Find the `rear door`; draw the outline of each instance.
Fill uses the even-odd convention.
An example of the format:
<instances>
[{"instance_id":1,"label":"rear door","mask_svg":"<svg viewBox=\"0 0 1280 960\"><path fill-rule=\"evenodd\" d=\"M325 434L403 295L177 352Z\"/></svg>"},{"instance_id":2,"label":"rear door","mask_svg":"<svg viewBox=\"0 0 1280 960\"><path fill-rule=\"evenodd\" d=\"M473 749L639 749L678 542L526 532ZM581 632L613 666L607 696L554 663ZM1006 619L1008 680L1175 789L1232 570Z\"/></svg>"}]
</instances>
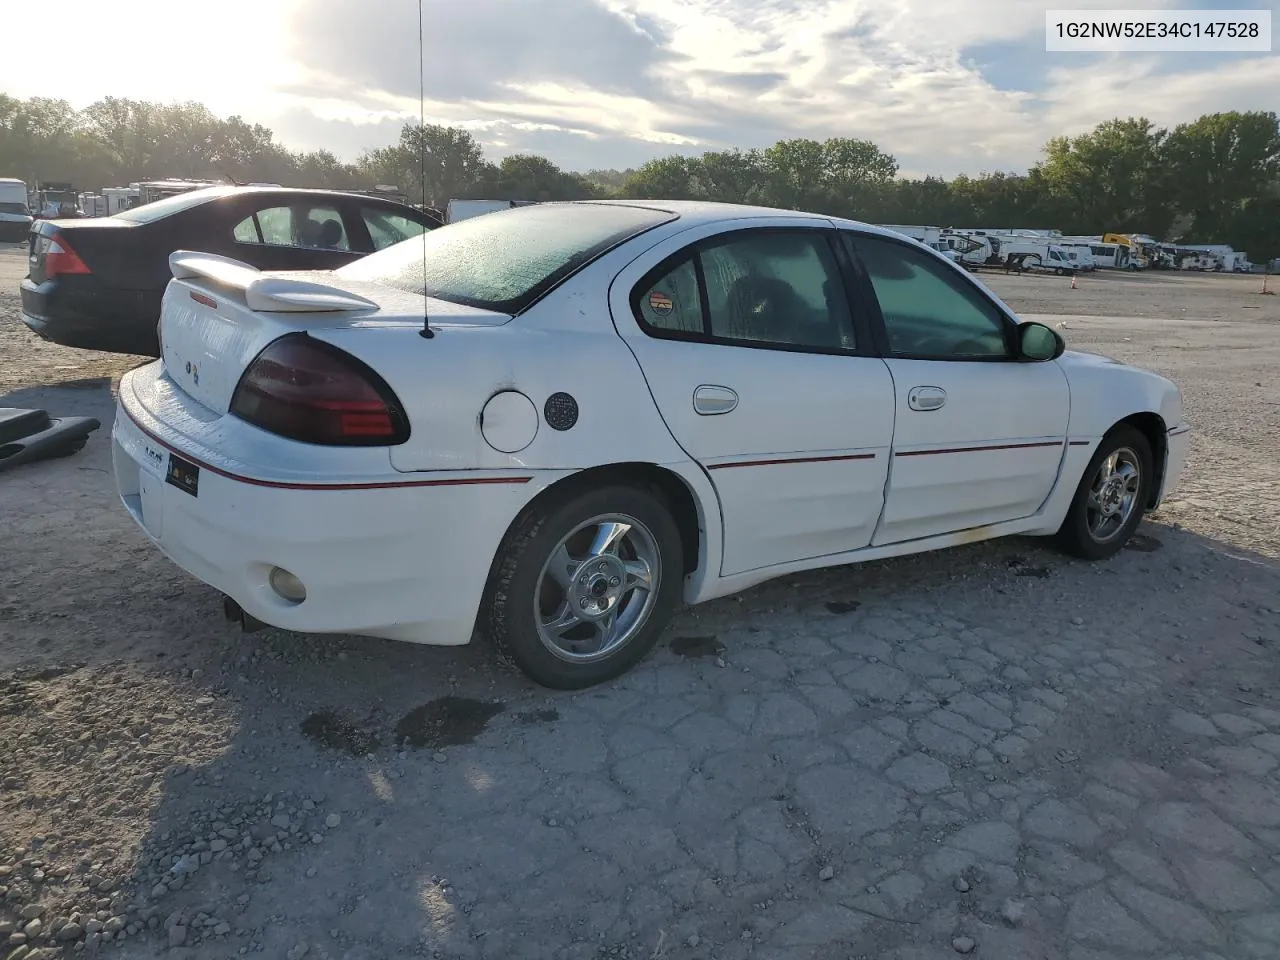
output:
<instances>
[{"instance_id":1,"label":"rear door","mask_svg":"<svg viewBox=\"0 0 1280 960\"><path fill-rule=\"evenodd\" d=\"M655 402L674 438L707 472L719 496L724 547L720 574L729 575L801 559L837 554L867 546L881 510L893 424L893 388L884 363L872 355L867 328L851 309L835 231L814 221L783 218L739 220L727 234L723 223L698 227L664 241L629 265L611 285L610 304L616 327L639 362Z\"/></svg>"},{"instance_id":2,"label":"rear door","mask_svg":"<svg viewBox=\"0 0 1280 960\"><path fill-rule=\"evenodd\" d=\"M263 270L321 270L336 269L359 258L369 251L348 222L345 200L335 197L271 194L251 195L242 201L227 226L231 249L230 256Z\"/></svg>"},{"instance_id":3,"label":"rear door","mask_svg":"<svg viewBox=\"0 0 1280 960\"><path fill-rule=\"evenodd\" d=\"M1015 359L1016 323L964 273L915 245L880 236L848 232L843 235L857 261L859 278L878 313L875 336L892 377L896 412L892 454L884 513L871 543L881 545L933 536L1026 517L1038 510L1054 487L1065 448L1070 399L1067 379L1056 362L1025 362Z\"/></svg>"},{"instance_id":4,"label":"rear door","mask_svg":"<svg viewBox=\"0 0 1280 960\"><path fill-rule=\"evenodd\" d=\"M355 205L358 211L361 228L368 234L371 251L379 251L396 244L421 235L427 229L423 223L408 216L404 211L400 211L380 205L361 203L357 201Z\"/></svg>"}]
</instances>

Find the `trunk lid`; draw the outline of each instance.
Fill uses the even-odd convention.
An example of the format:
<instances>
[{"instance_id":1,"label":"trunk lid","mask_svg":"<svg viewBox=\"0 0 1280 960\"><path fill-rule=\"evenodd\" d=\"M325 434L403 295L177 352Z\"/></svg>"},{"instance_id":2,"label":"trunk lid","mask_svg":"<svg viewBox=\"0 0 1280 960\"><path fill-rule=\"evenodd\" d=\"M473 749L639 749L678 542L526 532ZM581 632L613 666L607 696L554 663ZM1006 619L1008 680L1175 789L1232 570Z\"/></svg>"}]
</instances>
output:
<instances>
[{"instance_id":1,"label":"trunk lid","mask_svg":"<svg viewBox=\"0 0 1280 960\"><path fill-rule=\"evenodd\" d=\"M30 229L28 259L29 279L38 284L48 279L47 260L51 249L61 237L92 273L109 269L118 256L121 229L130 229L133 225L126 222L102 218L89 223L73 220L38 220L33 222Z\"/></svg>"},{"instance_id":2,"label":"trunk lid","mask_svg":"<svg viewBox=\"0 0 1280 960\"><path fill-rule=\"evenodd\" d=\"M163 364L170 379L192 399L219 416L226 413L243 372L269 343L289 333L314 332L356 327L421 327L423 298L375 284L341 281L330 272L262 272L238 261L212 255L177 252L169 258L174 277L163 296L159 331ZM432 325L497 325L511 320L509 316L433 300L429 304ZM359 357L376 368L374 357Z\"/></svg>"}]
</instances>

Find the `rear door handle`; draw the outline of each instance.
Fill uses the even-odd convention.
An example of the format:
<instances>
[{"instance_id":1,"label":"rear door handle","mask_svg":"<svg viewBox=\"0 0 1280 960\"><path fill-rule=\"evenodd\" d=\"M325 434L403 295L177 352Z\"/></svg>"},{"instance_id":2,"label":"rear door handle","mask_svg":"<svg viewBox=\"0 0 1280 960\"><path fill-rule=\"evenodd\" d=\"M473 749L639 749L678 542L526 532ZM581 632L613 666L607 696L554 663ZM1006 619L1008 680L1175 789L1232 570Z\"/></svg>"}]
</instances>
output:
<instances>
[{"instance_id":1,"label":"rear door handle","mask_svg":"<svg viewBox=\"0 0 1280 960\"><path fill-rule=\"evenodd\" d=\"M942 388L934 386L918 386L911 389L908 395L909 406L912 410L921 411L932 411L941 408L946 403L946 392Z\"/></svg>"},{"instance_id":2,"label":"rear door handle","mask_svg":"<svg viewBox=\"0 0 1280 960\"><path fill-rule=\"evenodd\" d=\"M734 410L739 402L739 396L735 391L727 387L714 385L700 385L695 390L693 396L693 405L695 412L701 415L715 415L726 414Z\"/></svg>"}]
</instances>

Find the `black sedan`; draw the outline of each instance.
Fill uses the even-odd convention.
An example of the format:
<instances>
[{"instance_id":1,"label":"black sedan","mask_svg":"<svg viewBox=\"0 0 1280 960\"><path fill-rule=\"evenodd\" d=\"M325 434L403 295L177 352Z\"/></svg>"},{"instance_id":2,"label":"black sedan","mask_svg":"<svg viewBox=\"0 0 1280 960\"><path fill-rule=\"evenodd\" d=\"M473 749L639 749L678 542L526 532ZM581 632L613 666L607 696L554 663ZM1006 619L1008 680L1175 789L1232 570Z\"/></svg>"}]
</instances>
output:
<instances>
[{"instance_id":1,"label":"black sedan","mask_svg":"<svg viewBox=\"0 0 1280 960\"><path fill-rule=\"evenodd\" d=\"M162 296L170 278L168 256L176 250L187 249L227 256L264 270L329 270L438 226L439 220L410 206L382 198L333 191L228 186L207 188L170 197L106 218L37 221L30 229L29 275L21 284L22 320L43 339L71 347L158 357L157 329Z\"/></svg>"}]
</instances>

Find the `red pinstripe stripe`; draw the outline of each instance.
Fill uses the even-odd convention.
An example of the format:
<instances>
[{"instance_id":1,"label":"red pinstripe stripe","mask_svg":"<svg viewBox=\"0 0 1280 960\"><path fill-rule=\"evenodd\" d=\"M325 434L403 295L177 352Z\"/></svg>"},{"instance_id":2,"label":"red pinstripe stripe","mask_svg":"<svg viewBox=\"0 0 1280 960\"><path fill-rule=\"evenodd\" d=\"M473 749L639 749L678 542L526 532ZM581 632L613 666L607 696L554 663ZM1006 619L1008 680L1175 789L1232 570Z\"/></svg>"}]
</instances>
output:
<instances>
[{"instance_id":1,"label":"red pinstripe stripe","mask_svg":"<svg viewBox=\"0 0 1280 960\"><path fill-rule=\"evenodd\" d=\"M899 457L920 456L974 452L987 452L1004 450L1061 447L1062 441L1019 443L976 446L942 449L907 451L899 451L894 454Z\"/></svg>"},{"instance_id":2,"label":"red pinstripe stripe","mask_svg":"<svg viewBox=\"0 0 1280 960\"><path fill-rule=\"evenodd\" d=\"M843 455L810 457L765 459L749 461L741 461L715 464L707 466L708 470L742 467L748 467L769 465L868 460L875 459L876 454L857 454L855 455Z\"/></svg>"}]
</instances>

